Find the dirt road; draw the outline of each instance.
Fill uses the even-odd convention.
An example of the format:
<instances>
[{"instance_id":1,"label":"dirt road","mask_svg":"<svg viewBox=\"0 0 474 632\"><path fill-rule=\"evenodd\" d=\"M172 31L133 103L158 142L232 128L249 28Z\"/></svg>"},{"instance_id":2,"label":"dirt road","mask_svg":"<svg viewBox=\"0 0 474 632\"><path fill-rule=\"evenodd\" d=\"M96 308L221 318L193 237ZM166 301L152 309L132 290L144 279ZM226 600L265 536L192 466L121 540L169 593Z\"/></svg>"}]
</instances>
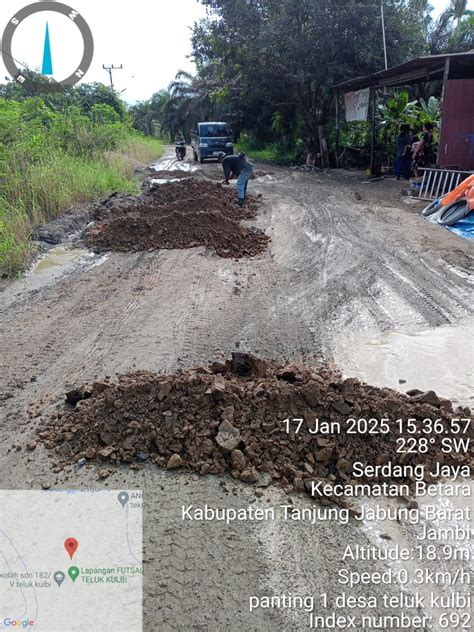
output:
<instances>
[{"instance_id":1,"label":"dirt road","mask_svg":"<svg viewBox=\"0 0 474 632\"><path fill-rule=\"evenodd\" d=\"M166 372L226 356L238 348L268 358L304 358L310 363L325 358L344 358L344 340L350 340L350 360L357 365L357 337L375 341L382 333L419 332L445 326L462 328L463 335L472 335L472 289L468 276L474 257L474 244L420 219L417 211L400 199L400 184L387 180L366 184L356 175L315 174L272 168L272 173L251 182L250 189L263 195L264 203L257 218L248 223L264 230L272 239L266 252L252 259L224 259L201 248L81 257L63 266L4 285L1 297L1 457L2 487L20 489L50 486L133 488L145 490L145 630L304 630L305 613L265 610L249 613L248 596L271 592L299 593L339 591L331 571L344 543L381 541L369 531L357 525L265 523L224 525L181 521L181 504L243 507L255 502L271 506L287 502L282 491L267 490L263 498L256 499L251 488L231 482L235 494L225 492L218 479L162 472L148 466L138 471L121 468L103 483L98 481L95 467L72 467L53 474L50 455L39 446L33 453L23 449L37 422L27 414L46 414L61 401L67 387L136 369ZM430 383L430 371L417 373L420 387L433 387L445 396L458 397L466 403L473 395L466 386L457 394L457 376L472 369L472 355L451 358L443 345L430 349L430 364L445 362L455 367L449 383ZM416 527L402 524L394 536L414 542ZM160 164L160 169L189 168L167 156ZM217 165L202 166L208 177L218 178ZM374 362L383 364L383 352L373 348ZM384 587L379 592L398 593L398 586ZM310 501L296 498L294 502L302 505ZM371 562L370 569L384 564Z\"/></svg>"}]
</instances>

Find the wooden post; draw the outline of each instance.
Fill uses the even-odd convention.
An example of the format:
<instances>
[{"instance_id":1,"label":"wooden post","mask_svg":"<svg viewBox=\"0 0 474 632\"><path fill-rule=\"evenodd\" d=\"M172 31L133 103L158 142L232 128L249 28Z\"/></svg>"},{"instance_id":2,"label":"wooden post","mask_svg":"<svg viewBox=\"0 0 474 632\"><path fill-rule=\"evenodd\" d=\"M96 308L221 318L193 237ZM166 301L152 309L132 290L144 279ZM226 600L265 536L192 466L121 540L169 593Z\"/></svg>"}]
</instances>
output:
<instances>
[{"instance_id":1,"label":"wooden post","mask_svg":"<svg viewBox=\"0 0 474 632\"><path fill-rule=\"evenodd\" d=\"M372 122L371 139L370 162L370 174L373 175L374 171L375 147L375 135L376 101L376 87L371 88L372 92Z\"/></svg>"},{"instance_id":2,"label":"wooden post","mask_svg":"<svg viewBox=\"0 0 474 632\"><path fill-rule=\"evenodd\" d=\"M336 144L335 142L336 150L336 168L339 168L339 93L337 90L336 95Z\"/></svg>"},{"instance_id":3,"label":"wooden post","mask_svg":"<svg viewBox=\"0 0 474 632\"><path fill-rule=\"evenodd\" d=\"M446 86L449 76L450 62L450 58L448 57L446 58L443 79L442 91L441 98L441 107L439 131L439 135L437 155L436 166L439 166L440 156L440 152L441 144L440 146L441 136L441 129L443 121L444 111L444 101Z\"/></svg>"},{"instance_id":4,"label":"wooden post","mask_svg":"<svg viewBox=\"0 0 474 632\"><path fill-rule=\"evenodd\" d=\"M322 168L329 167L329 158L327 144L326 139L324 135L324 130L322 125L318 125L318 131L320 147Z\"/></svg>"}]
</instances>

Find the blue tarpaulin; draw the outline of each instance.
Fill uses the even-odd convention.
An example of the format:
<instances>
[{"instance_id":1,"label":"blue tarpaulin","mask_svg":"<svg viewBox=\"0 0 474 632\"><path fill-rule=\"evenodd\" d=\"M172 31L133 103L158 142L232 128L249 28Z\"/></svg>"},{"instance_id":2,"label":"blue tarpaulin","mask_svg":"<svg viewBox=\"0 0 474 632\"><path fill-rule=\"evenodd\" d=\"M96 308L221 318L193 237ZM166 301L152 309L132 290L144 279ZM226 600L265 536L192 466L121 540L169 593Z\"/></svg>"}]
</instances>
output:
<instances>
[{"instance_id":1,"label":"blue tarpaulin","mask_svg":"<svg viewBox=\"0 0 474 632\"><path fill-rule=\"evenodd\" d=\"M466 217L458 222L452 226L447 227L449 230L462 237L470 239L474 239L474 211L471 211Z\"/></svg>"}]
</instances>

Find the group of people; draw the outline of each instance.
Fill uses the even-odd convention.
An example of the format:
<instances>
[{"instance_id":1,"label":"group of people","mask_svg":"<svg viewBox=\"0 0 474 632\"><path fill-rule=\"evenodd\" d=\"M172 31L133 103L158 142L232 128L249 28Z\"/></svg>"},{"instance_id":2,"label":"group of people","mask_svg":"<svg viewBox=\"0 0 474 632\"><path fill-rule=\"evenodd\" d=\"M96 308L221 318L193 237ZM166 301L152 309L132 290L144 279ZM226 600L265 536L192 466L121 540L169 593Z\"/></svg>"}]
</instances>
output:
<instances>
[{"instance_id":1,"label":"group of people","mask_svg":"<svg viewBox=\"0 0 474 632\"><path fill-rule=\"evenodd\" d=\"M413 131L408 124L402 124L396 140L397 146L396 173L397 181L401 178L409 179L413 172L416 178L420 167L427 167L436 163L436 157L433 142L433 133L434 127L432 123L425 123L423 127L423 132L421 138L413 135Z\"/></svg>"}]
</instances>

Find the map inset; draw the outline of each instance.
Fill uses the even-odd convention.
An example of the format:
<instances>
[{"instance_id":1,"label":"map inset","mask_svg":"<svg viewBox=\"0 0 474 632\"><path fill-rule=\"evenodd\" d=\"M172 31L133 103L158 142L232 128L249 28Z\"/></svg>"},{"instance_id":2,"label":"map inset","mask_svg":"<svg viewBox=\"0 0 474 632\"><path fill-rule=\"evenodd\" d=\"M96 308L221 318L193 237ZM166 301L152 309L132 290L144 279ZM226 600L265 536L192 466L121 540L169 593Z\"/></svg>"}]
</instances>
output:
<instances>
[{"instance_id":1,"label":"map inset","mask_svg":"<svg viewBox=\"0 0 474 632\"><path fill-rule=\"evenodd\" d=\"M0 490L0 631L29 630L36 632L72 632L97 629L107 632L142 632L142 492L138 490L76 490L12 491Z\"/></svg>"}]
</instances>

